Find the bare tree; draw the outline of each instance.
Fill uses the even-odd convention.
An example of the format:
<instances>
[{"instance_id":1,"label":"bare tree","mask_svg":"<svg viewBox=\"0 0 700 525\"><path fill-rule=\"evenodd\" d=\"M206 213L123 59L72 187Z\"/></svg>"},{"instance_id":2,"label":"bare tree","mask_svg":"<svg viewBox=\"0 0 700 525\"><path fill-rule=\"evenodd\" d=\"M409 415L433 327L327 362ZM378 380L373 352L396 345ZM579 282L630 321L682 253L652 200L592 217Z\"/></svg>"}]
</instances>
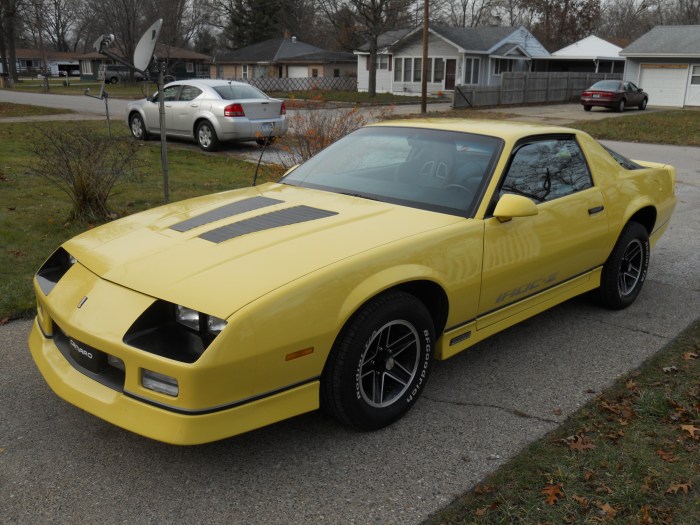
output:
<instances>
[{"instance_id":1,"label":"bare tree","mask_svg":"<svg viewBox=\"0 0 700 525\"><path fill-rule=\"evenodd\" d=\"M18 78L16 63L16 48L17 38L20 33L23 26L23 16L24 0L0 0L0 40L2 44L1 50L4 70L8 72L11 79L16 82Z\"/></svg>"},{"instance_id":2,"label":"bare tree","mask_svg":"<svg viewBox=\"0 0 700 525\"><path fill-rule=\"evenodd\" d=\"M349 11L355 18L359 31L366 39L369 45L369 63L368 96L373 97L376 93L376 67L379 35L389 30L405 27L411 24L412 0L319 0L322 8L329 19L335 26L340 13Z\"/></svg>"}]
</instances>

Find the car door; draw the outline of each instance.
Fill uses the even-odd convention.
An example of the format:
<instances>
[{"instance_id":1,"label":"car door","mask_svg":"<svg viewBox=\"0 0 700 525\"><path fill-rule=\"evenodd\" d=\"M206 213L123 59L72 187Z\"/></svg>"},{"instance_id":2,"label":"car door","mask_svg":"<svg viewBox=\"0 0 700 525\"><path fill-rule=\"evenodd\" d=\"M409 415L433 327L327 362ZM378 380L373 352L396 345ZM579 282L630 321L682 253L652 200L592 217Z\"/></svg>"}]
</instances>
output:
<instances>
[{"instance_id":1,"label":"car door","mask_svg":"<svg viewBox=\"0 0 700 525\"><path fill-rule=\"evenodd\" d=\"M641 97L639 92L638 94L638 89L636 85L631 82L625 82L624 87L626 94L627 102L627 106L638 106L641 102Z\"/></svg>"},{"instance_id":2,"label":"car door","mask_svg":"<svg viewBox=\"0 0 700 525\"><path fill-rule=\"evenodd\" d=\"M177 100L171 102L170 108L171 118L171 132L175 134L193 136L194 133L193 128L195 119L199 109L199 98L203 90L191 85L185 84L181 86Z\"/></svg>"},{"instance_id":3,"label":"car door","mask_svg":"<svg viewBox=\"0 0 700 525\"><path fill-rule=\"evenodd\" d=\"M165 116L165 125L166 133L171 134L175 132L175 122L176 118L175 113L176 107L175 107L181 87L181 85L170 85L172 86L167 86L163 89Z\"/></svg>"},{"instance_id":4,"label":"car door","mask_svg":"<svg viewBox=\"0 0 700 525\"><path fill-rule=\"evenodd\" d=\"M492 208L499 197L507 193L524 196L536 202L537 215L516 218L503 222L493 216L485 219L482 285L478 313L478 330L533 305L531 301L524 301L551 287L565 283L601 265L606 257L604 240L608 231L608 219L601 190L594 186L592 177L583 153L574 136L551 136L526 140L514 148Z\"/></svg>"}]
</instances>

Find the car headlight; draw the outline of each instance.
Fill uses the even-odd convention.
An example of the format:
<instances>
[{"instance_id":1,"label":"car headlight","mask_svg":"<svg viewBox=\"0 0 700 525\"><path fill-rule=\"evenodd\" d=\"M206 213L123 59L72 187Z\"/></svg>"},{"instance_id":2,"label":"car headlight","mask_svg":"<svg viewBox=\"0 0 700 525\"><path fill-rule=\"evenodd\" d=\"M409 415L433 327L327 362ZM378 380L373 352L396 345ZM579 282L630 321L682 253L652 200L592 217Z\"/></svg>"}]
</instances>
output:
<instances>
[{"instance_id":1,"label":"car headlight","mask_svg":"<svg viewBox=\"0 0 700 525\"><path fill-rule=\"evenodd\" d=\"M59 247L47 260L37 272L36 277L39 287L45 295L48 295L62 277L78 260L71 255L63 248Z\"/></svg>"},{"instance_id":2,"label":"car headlight","mask_svg":"<svg viewBox=\"0 0 700 525\"><path fill-rule=\"evenodd\" d=\"M206 314L193 309L161 300L157 300L139 316L126 333L123 339L124 343L151 353L186 363L193 363L199 358L212 342L227 325L227 321L218 317Z\"/></svg>"},{"instance_id":3,"label":"car headlight","mask_svg":"<svg viewBox=\"0 0 700 525\"><path fill-rule=\"evenodd\" d=\"M216 336L223 330L227 323L225 320L214 316L203 314L197 311L180 305L176 305L175 318L177 322L195 331L205 331Z\"/></svg>"}]
</instances>

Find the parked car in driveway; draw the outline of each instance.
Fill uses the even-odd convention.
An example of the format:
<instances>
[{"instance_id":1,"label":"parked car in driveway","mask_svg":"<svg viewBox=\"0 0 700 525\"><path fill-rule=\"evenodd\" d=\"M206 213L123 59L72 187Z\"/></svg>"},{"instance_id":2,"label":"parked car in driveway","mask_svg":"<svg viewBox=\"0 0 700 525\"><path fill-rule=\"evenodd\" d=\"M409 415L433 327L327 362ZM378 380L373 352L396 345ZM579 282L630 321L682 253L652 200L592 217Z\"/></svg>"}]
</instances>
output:
<instances>
[{"instance_id":1,"label":"parked car in driveway","mask_svg":"<svg viewBox=\"0 0 700 525\"><path fill-rule=\"evenodd\" d=\"M204 151L214 151L221 142L232 141L238 142L255 141L262 144L284 135L287 131L286 108L284 101L268 97L265 93L246 83L222 80L190 79L170 83L163 88L166 135L194 139ZM127 107L127 123L134 138L144 141L151 134L160 134L159 92L151 97L130 103Z\"/></svg>"},{"instance_id":2,"label":"parked car in driveway","mask_svg":"<svg viewBox=\"0 0 700 525\"><path fill-rule=\"evenodd\" d=\"M52 389L69 402L115 424L148 437L176 444L204 443L247 431L321 407L341 421L360 429L377 429L395 422L413 406L428 382L432 359L446 359L507 328L578 295L593 291L605 307L618 310L632 304L643 289L652 249L667 228L676 203L674 167L656 162L634 161L605 149L586 133L568 128L496 121L435 119L395 121L371 125L353 132L289 172L280 181L187 200L149 210L91 229L59 247L40 268L34 281L38 309L29 344L35 363Z\"/></svg>"},{"instance_id":3,"label":"parked car in driveway","mask_svg":"<svg viewBox=\"0 0 700 525\"><path fill-rule=\"evenodd\" d=\"M594 84L581 94L581 103L585 111L590 111L593 106L613 109L619 112L623 112L626 107L638 107L641 111L646 108L648 101L648 94L631 82L615 80L602 80Z\"/></svg>"},{"instance_id":4,"label":"parked car in driveway","mask_svg":"<svg viewBox=\"0 0 700 525\"><path fill-rule=\"evenodd\" d=\"M128 82L132 77L132 71L128 66L118 64L116 65L100 65L97 76L98 80L103 81L106 83L116 84L119 82ZM136 81L142 81L147 80L145 76L139 72L133 71L133 79Z\"/></svg>"}]
</instances>

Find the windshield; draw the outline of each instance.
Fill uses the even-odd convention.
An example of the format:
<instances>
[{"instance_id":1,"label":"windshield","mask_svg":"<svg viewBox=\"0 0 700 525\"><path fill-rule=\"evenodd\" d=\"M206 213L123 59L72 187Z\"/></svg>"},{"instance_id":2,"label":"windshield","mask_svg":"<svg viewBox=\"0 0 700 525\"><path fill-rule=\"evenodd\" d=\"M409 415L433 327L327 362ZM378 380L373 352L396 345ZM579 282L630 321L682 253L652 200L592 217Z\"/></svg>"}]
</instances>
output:
<instances>
[{"instance_id":1,"label":"windshield","mask_svg":"<svg viewBox=\"0 0 700 525\"><path fill-rule=\"evenodd\" d=\"M359 129L333 144L283 178L282 183L351 195L423 209L470 217L476 204L476 197L490 176L502 146L501 139L479 135L449 131L401 127L369 127Z\"/></svg>"},{"instance_id":2,"label":"windshield","mask_svg":"<svg viewBox=\"0 0 700 525\"><path fill-rule=\"evenodd\" d=\"M253 86L247 85L228 84L226 85L217 86L213 88L224 100L251 99L266 99L269 97Z\"/></svg>"}]
</instances>

